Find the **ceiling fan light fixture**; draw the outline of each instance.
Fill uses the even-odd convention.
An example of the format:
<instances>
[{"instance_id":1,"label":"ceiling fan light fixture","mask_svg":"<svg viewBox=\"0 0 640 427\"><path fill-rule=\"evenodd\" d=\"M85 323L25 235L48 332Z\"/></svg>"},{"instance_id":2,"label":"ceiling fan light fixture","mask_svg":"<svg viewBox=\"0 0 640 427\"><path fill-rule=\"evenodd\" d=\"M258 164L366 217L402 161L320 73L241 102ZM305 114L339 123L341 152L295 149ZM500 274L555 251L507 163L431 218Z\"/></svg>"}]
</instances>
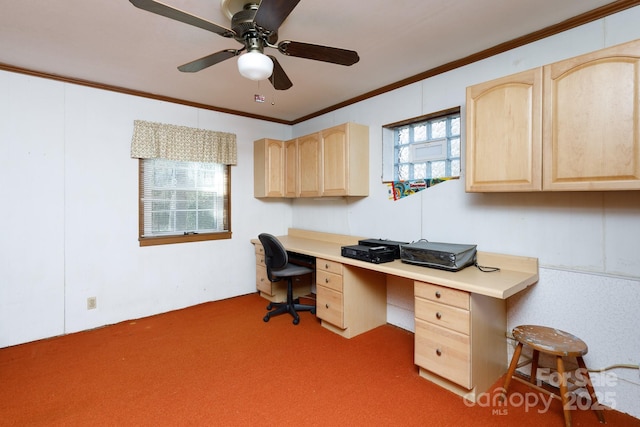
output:
<instances>
[{"instance_id":1,"label":"ceiling fan light fixture","mask_svg":"<svg viewBox=\"0 0 640 427\"><path fill-rule=\"evenodd\" d=\"M257 81L269 78L273 72L273 62L269 57L258 51L249 51L239 56L237 61L238 69L241 75L246 78Z\"/></svg>"}]
</instances>

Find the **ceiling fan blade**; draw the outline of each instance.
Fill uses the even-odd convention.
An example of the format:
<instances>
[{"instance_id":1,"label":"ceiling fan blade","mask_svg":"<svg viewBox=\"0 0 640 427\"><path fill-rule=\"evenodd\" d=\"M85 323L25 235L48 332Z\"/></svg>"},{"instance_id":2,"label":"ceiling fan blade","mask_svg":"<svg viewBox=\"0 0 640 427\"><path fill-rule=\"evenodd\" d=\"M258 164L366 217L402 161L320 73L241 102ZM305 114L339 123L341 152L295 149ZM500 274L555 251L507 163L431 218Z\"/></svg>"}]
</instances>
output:
<instances>
[{"instance_id":1,"label":"ceiling fan blade","mask_svg":"<svg viewBox=\"0 0 640 427\"><path fill-rule=\"evenodd\" d=\"M225 37L232 37L236 34L232 30L222 27L214 23L165 4L161 2L153 0L129 0L133 5L141 9L172 19L201 28L218 34Z\"/></svg>"},{"instance_id":2,"label":"ceiling fan blade","mask_svg":"<svg viewBox=\"0 0 640 427\"><path fill-rule=\"evenodd\" d=\"M338 64L348 66L355 64L359 61L359 57L356 51L311 44L292 41L282 41L278 46L278 50L285 55L310 59Z\"/></svg>"},{"instance_id":3,"label":"ceiling fan blade","mask_svg":"<svg viewBox=\"0 0 640 427\"><path fill-rule=\"evenodd\" d=\"M277 90L286 90L292 87L293 85L284 70L274 56L268 55L268 56L273 62L274 66L272 74L269 79L273 86Z\"/></svg>"},{"instance_id":4,"label":"ceiling fan blade","mask_svg":"<svg viewBox=\"0 0 640 427\"><path fill-rule=\"evenodd\" d=\"M296 7L300 0L262 0L256 13L254 20L257 26L275 33L284 21L292 11Z\"/></svg>"},{"instance_id":5,"label":"ceiling fan blade","mask_svg":"<svg viewBox=\"0 0 640 427\"><path fill-rule=\"evenodd\" d=\"M216 64L225 60L233 57L239 54L238 50L229 49L221 51L215 53L185 64L178 67L179 70L183 72L196 72Z\"/></svg>"}]
</instances>

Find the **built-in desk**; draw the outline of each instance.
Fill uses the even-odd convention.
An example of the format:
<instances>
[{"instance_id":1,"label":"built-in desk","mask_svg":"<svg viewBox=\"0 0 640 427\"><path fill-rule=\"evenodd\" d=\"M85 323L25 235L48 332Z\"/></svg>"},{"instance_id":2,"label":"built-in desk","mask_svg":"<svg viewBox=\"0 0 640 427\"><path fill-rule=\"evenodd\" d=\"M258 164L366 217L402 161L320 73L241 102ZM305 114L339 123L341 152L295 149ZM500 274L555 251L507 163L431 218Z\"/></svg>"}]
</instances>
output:
<instances>
[{"instance_id":1,"label":"built-in desk","mask_svg":"<svg viewBox=\"0 0 640 427\"><path fill-rule=\"evenodd\" d=\"M357 244L358 237L289 228L288 235L277 237L288 251L309 255L316 258L316 313L324 327L348 339L386 323L387 300L386 295L387 281L395 276L413 284L415 303L415 364L419 366L420 375L473 401L479 393L486 391L507 369L508 358L506 346L506 299L536 282L538 278L538 258L524 257L478 252L478 264L500 268L499 272L485 273L474 267L469 267L457 272L451 272L402 263L398 260L381 264L369 263L341 256L341 246ZM261 243L256 239L251 241L258 247Z\"/></svg>"}]
</instances>

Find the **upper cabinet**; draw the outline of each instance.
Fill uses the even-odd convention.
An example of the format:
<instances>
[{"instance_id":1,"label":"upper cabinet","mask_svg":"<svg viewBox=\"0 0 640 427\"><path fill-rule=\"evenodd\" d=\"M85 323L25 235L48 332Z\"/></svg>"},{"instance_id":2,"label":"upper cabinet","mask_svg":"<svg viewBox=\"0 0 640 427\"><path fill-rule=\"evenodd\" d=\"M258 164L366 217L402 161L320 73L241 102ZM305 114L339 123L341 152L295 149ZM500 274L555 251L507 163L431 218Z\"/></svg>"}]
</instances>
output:
<instances>
[{"instance_id":1,"label":"upper cabinet","mask_svg":"<svg viewBox=\"0 0 640 427\"><path fill-rule=\"evenodd\" d=\"M615 190L640 189L640 40L549 65L544 67L543 172L543 188L551 190Z\"/></svg>"},{"instance_id":2,"label":"upper cabinet","mask_svg":"<svg viewBox=\"0 0 640 427\"><path fill-rule=\"evenodd\" d=\"M472 192L511 191L592 191L640 189L640 40L577 57L511 76L467 88L467 163L466 190Z\"/></svg>"},{"instance_id":3,"label":"upper cabinet","mask_svg":"<svg viewBox=\"0 0 640 427\"><path fill-rule=\"evenodd\" d=\"M298 183L299 182L298 175L298 143L297 139L295 139L284 142L285 160L284 168L285 180L285 185L284 196L289 198L298 197L300 191Z\"/></svg>"},{"instance_id":4,"label":"upper cabinet","mask_svg":"<svg viewBox=\"0 0 640 427\"><path fill-rule=\"evenodd\" d=\"M278 158L276 144L272 145L273 150L270 154L270 162L265 161L264 149L255 147L264 145L264 139L254 142L254 197L308 197L343 196L367 196L369 185L369 138L368 127L353 123L347 123L287 141L280 141L280 153L282 164L272 159ZM276 190L277 185L272 183L282 176L282 192ZM275 187L270 191L266 191L270 187Z\"/></svg>"},{"instance_id":5,"label":"upper cabinet","mask_svg":"<svg viewBox=\"0 0 640 427\"><path fill-rule=\"evenodd\" d=\"M322 195L321 182L321 169L322 165L321 160L321 137L319 133L312 134L297 138L297 165L294 165L297 169L297 185L299 192L296 197L318 197ZM294 166L288 163L287 168Z\"/></svg>"},{"instance_id":6,"label":"upper cabinet","mask_svg":"<svg viewBox=\"0 0 640 427\"><path fill-rule=\"evenodd\" d=\"M262 139L254 142L254 197L284 197L284 169L285 161L282 141L270 139Z\"/></svg>"},{"instance_id":7,"label":"upper cabinet","mask_svg":"<svg viewBox=\"0 0 640 427\"><path fill-rule=\"evenodd\" d=\"M321 131L322 147L322 196L367 196L369 191L369 138L368 127L352 123L348 123Z\"/></svg>"},{"instance_id":8,"label":"upper cabinet","mask_svg":"<svg viewBox=\"0 0 640 427\"><path fill-rule=\"evenodd\" d=\"M527 191L539 191L542 187L542 69L538 68L477 85L467 88L466 177L466 190L470 192Z\"/></svg>"}]
</instances>

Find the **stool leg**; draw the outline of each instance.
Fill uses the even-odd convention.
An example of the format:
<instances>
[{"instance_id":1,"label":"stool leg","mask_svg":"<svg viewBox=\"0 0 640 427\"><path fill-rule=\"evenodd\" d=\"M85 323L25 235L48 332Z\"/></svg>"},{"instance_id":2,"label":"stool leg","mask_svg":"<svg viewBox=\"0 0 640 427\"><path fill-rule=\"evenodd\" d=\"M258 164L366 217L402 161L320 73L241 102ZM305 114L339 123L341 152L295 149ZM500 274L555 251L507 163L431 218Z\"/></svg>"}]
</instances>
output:
<instances>
[{"instance_id":1,"label":"stool leg","mask_svg":"<svg viewBox=\"0 0 640 427\"><path fill-rule=\"evenodd\" d=\"M536 384L537 380L537 374L539 355L539 351L537 350L533 350L532 359L531 373L531 377L530 380L531 384Z\"/></svg>"},{"instance_id":2,"label":"stool leg","mask_svg":"<svg viewBox=\"0 0 640 427\"><path fill-rule=\"evenodd\" d=\"M595 411L600 423L605 423L604 414L599 403L592 384L589 373L583 358L580 355L577 359L578 365L581 370L581 374L583 374L586 379L586 384L585 384L587 391L588 391L592 401L591 408Z\"/></svg>"},{"instance_id":3,"label":"stool leg","mask_svg":"<svg viewBox=\"0 0 640 427\"><path fill-rule=\"evenodd\" d=\"M500 399L503 401L505 400L512 377L514 374L523 348L523 344L519 342L516 347L506 376L503 388L503 393Z\"/></svg>"},{"instance_id":4,"label":"stool leg","mask_svg":"<svg viewBox=\"0 0 640 427\"><path fill-rule=\"evenodd\" d=\"M571 412L569 406L567 379L566 376L563 361L561 356L556 356L557 370L560 382L560 391L565 421L565 427L572 427Z\"/></svg>"}]
</instances>

